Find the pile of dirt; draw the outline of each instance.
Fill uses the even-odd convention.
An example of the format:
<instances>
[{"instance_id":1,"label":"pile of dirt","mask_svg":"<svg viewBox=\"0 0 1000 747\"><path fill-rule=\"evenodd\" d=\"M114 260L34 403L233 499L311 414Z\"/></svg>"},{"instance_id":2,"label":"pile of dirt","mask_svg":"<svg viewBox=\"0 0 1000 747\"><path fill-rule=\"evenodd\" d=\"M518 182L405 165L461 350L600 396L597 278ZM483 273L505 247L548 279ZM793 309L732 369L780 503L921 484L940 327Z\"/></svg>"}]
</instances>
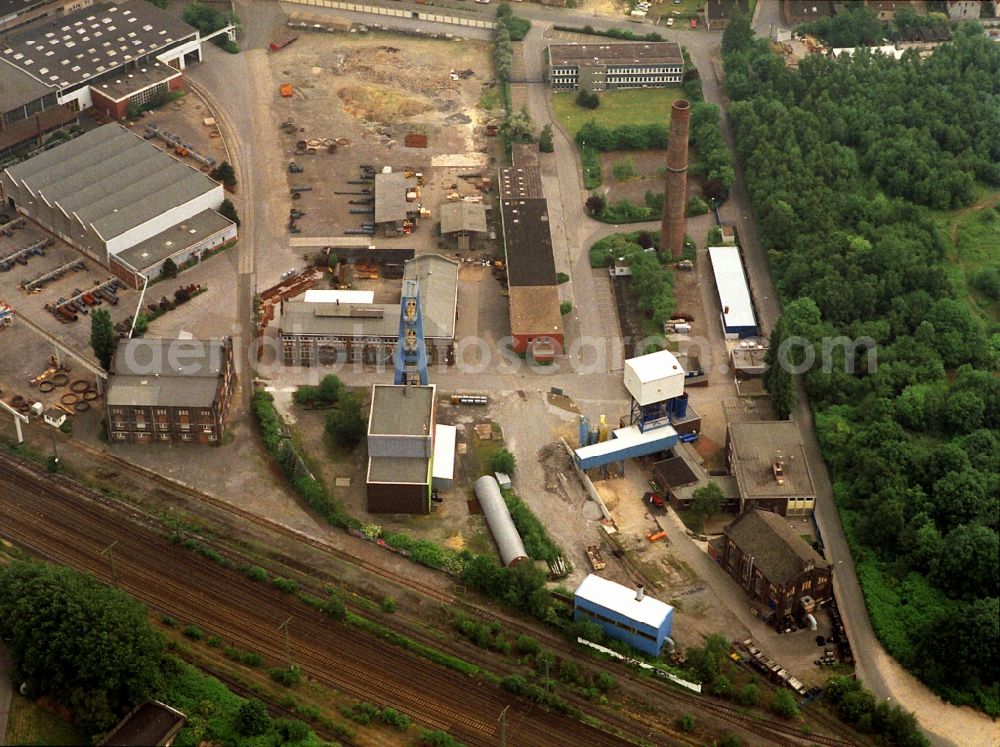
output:
<instances>
[{"instance_id":1,"label":"pile of dirt","mask_svg":"<svg viewBox=\"0 0 1000 747\"><path fill-rule=\"evenodd\" d=\"M433 105L412 97L405 93L373 86L349 85L339 89L337 95L342 102L344 110L350 115L358 119L371 122L392 123L431 110Z\"/></svg>"},{"instance_id":2,"label":"pile of dirt","mask_svg":"<svg viewBox=\"0 0 1000 747\"><path fill-rule=\"evenodd\" d=\"M350 75L383 86L395 86L409 92L432 96L444 91L458 91L458 83L452 80L444 70L430 67L415 66L404 57L399 48L387 46L368 46L352 49L335 55L330 61L332 71L339 75Z\"/></svg>"}]
</instances>

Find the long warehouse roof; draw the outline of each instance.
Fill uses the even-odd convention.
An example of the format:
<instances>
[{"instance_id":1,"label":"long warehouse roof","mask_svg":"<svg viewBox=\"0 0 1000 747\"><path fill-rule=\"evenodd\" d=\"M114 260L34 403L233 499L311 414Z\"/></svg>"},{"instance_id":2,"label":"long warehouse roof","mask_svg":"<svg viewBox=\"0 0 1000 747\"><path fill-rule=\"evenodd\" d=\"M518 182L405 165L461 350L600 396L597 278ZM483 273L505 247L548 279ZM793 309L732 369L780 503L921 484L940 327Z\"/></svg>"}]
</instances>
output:
<instances>
[{"instance_id":1,"label":"long warehouse roof","mask_svg":"<svg viewBox=\"0 0 1000 747\"><path fill-rule=\"evenodd\" d=\"M545 198L503 199L501 207L502 212L509 286L555 286L557 282L547 206Z\"/></svg>"},{"instance_id":2,"label":"long warehouse roof","mask_svg":"<svg viewBox=\"0 0 1000 747\"><path fill-rule=\"evenodd\" d=\"M574 592L575 599L582 600L615 612L626 618L658 629L665 619L671 615L673 609L670 605L646 595L640 600L636 600L636 591L630 588L590 573Z\"/></svg>"},{"instance_id":3,"label":"long warehouse roof","mask_svg":"<svg viewBox=\"0 0 1000 747\"><path fill-rule=\"evenodd\" d=\"M708 250L723 314L726 328L736 328L757 327L749 289L738 247L726 247L712 247Z\"/></svg>"},{"instance_id":4,"label":"long warehouse roof","mask_svg":"<svg viewBox=\"0 0 1000 747\"><path fill-rule=\"evenodd\" d=\"M118 124L110 123L7 169L8 176L50 205L90 226L106 241L209 192L222 189L219 184L193 168L170 156Z\"/></svg>"}]
</instances>

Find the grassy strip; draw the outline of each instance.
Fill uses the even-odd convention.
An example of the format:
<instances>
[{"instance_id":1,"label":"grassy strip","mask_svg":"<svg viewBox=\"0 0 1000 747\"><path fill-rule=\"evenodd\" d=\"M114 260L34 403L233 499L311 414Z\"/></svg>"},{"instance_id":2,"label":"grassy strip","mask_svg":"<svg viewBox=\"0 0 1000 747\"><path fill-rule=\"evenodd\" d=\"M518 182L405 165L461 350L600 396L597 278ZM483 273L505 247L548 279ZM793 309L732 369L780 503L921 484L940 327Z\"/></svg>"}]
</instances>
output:
<instances>
[{"instance_id":1,"label":"grassy strip","mask_svg":"<svg viewBox=\"0 0 1000 747\"><path fill-rule=\"evenodd\" d=\"M523 500L510 491L503 491L503 496L516 528L521 536L526 551L531 559L553 563L563 555L561 549L551 538L543 525Z\"/></svg>"},{"instance_id":2,"label":"grassy strip","mask_svg":"<svg viewBox=\"0 0 1000 747\"><path fill-rule=\"evenodd\" d=\"M456 657L425 645L375 622L348 611L345 616L345 622L350 625L390 642L439 665L446 667L467 675L474 675L480 672L479 667Z\"/></svg>"},{"instance_id":3,"label":"grassy strip","mask_svg":"<svg viewBox=\"0 0 1000 747\"><path fill-rule=\"evenodd\" d=\"M361 523L343 511L339 504L328 496L322 483L310 474L299 471L296 465L300 461L290 440L282 436L282 421L274 406L273 396L267 392L256 391L253 398L252 408L267 449L277 461L296 492L318 513L332 525L344 528L359 528Z\"/></svg>"},{"instance_id":4,"label":"grassy strip","mask_svg":"<svg viewBox=\"0 0 1000 747\"><path fill-rule=\"evenodd\" d=\"M241 733L238 727L240 707L249 701L232 692L220 681L202 673L192 666L176 658L167 659L169 671L166 676L162 695L164 701L181 710L188 718L187 724L179 733L174 744L178 747L195 747L208 741L220 744L238 744L245 747L263 747L286 742L288 736L295 735L297 745L307 746L324 744L304 722L282 719L266 722L266 731L254 737Z\"/></svg>"},{"instance_id":5,"label":"grassy strip","mask_svg":"<svg viewBox=\"0 0 1000 747\"><path fill-rule=\"evenodd\" d=\"M553 29L558 30L590 35L607 37L617 39L631 41L643 40L644 41L664 41L663 37L654 31L644 35L638 35L631 31L614 28L603 30L598 30L589 25L582 27L575 27L560 25L555 25Z\"/></svg>"},{"instance_id":6,"label":"grassy strip","mask_svg":"<svg viewBox=\"0 0 1000 747\"><path fill-rule=\"evenodd\" d=\"M583 169L584 187L589 190L597 188L601 185L603 180L600 161L599 154L595 149L587 147L580 150Z\"/></svg>"}]
</instances>

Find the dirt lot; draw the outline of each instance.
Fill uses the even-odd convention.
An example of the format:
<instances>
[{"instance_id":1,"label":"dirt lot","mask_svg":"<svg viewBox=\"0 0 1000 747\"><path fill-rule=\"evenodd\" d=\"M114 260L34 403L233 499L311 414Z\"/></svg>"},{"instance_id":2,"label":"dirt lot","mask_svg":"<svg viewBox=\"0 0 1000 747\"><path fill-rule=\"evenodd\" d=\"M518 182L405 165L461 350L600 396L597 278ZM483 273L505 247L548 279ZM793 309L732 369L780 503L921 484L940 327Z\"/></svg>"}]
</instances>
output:
<instances>
[{"instance_id":1,"label":"dirt lot","mask_svg":"<svg viewBox=\"0 0 1000 747\"><path fill-rule=\"evenodd\" d=\"M471 183L457 178L459 173L481 172L488 175L494 171L495 140L484 135L488 113L477 105L492 77L488 44L480 41L419 39L377 32L361 35L304 33L297 42L269 57L272 72L275 126L290 120L296 128L281 135L286 163L295 160L305 172L276 177L276 195L293 185L313 187L293 204L307 215L297 220L303 236L340 236L348 228L357 228L371 216L350 213L350 199L365 199L360 196L337 195L333 192L359 192L372 185L348 185L346 181L359 178L361 164L422 172L425 182L418 201L432 214L409 236L385 240L386 245L413 247L418 251L439 249L434 229L439 207L447 193L455 191L464 196L478 194ZM298 141L333 139L341 143L332 154L320 145L314 154L296 153ZM404 145L405 136L411 132L427 135L428 148L409 148ZM279 86L291 83L295 94L289 98L280 97ZM453 80L452 69L465 75ZM283 216L284 207L274 213Z\"/></svg>"},{"instance_id":2,"label":"dirt lot","mask_svg":"<svg viewBox=\"0 0 1000 747\"><path fill-rule=\"evenodd\" d=\"M61 340L63 344L74 350L89 351L89 318L80 313L76 322L62 323L51 313L45 309L46 304L55 304L59 298L71 298L77 289L84 290L113 277L110 271L89 259L84 260L84 269L70 272L30 293L20 289L20 286L83 256L74 248L56 238L52 245L45 248L42 256L26 257L26 264L16 264L7 272L0 272L0 297L7 301L16 311ZM14 231L11 237L0 235L0 258L9 256L18 250L50 237L40 226L26 219L23 229ZM117 291L120 302L117 306L104 305L116 323L134 313L138 292L121 288Z\"/></svg>"},{"instance_id":3,"label":"dirt lot","mask_svg":"<svg viewBox=\"0 0 1000 747\"><path fill-rule=\"evenodd\" d=\"M198 97L189 93L174 101L150 112L146 112L136 120L129 123L129 129L142 136L146 131L146 125L150 124L177 136L185 143L202 156L214 159L217 164L229 159L217 126L205 124L205 119L210 117L210 113ZM181 156L179 160L206 173L210 171L210 167L201 163L194 158ZM178 155L174 149L161 139L152 137L148 142L173 155Z\"/></svg>"}]
</instances>

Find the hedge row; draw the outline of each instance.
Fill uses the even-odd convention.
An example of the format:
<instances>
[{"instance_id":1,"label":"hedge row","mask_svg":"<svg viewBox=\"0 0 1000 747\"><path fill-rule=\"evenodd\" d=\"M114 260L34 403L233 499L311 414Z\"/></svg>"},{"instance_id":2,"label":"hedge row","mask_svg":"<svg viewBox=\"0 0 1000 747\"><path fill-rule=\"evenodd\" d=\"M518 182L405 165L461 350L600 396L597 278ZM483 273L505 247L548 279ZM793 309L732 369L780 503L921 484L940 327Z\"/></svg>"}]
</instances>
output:
<instances>
[{"instance_id":1,"label":"hedge row","mask_svg":"<svg viewBox=\"0 0 1000 747\"><path fill-rule=\"evenodd\" d=\"M256 391L253 398L253 411L267 449L279 464L295 491L318 513L332 525L344 528L360 528L360 522L345 513L337 503L328 496L322 483L307 473L296 472L291 465L300 460L289 439L284 438L282 434L283 423L274 406L273 396L268 392Z\"/></svg>"},{"instance_id":2,"label":"hedge row","mask_svg":"<svg viewBox=\"0 0 1000 747\"><path fill-rule=\"evenodd\" d=\"M664 124L647 124L643 125L629 124L613 128L604 126L592 121L582 126L575 137L581 148L591 148L600 151L662 149L667 147L669 128Z\"/></svg>"}]
</instances>

